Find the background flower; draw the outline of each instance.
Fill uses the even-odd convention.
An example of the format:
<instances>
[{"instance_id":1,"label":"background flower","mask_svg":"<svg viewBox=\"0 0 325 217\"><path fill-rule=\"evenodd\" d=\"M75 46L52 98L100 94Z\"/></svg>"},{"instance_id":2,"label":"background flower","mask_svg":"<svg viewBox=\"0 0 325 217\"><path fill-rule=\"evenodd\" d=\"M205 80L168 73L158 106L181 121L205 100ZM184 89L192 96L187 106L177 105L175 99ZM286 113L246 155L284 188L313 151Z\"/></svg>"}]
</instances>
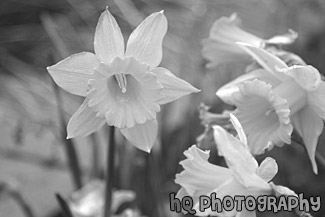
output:
<instances>
[{"instance_id":1,"label":"background flower","mask_svg":"<svg viewBox=\"0 0 325 217\"><path fill-rule=\"evenodd\" d=\"M241 21L235 12L234 14L228 17L222 17L216 20L212 26L210 30L209 38L202 40L202 46L203 44L202 53L203 57L209 61L207 65L208 68L212 68L217 66L218 64L227 62L232 61L249 61L249 56L244 52L237 47L235 43L239 41L244 42L256 46L263 46L263 39L256 36L241 29L239 25Z\"/></svg>"},{"instance_id":2,"label":"background flower","mask_svg":"<svg viewBox=\"0 0 325 217\"><path fill-rule=\"evenodd\" d=\"M242 76L235 81L221 88L216 94L238 107L236 113L243 124L252 146L251 149L254 154L262 154L266 148L272 148L272 144L281 146L285 143L291 143L290 138L292 131L292 127L289 127L291 121L294 127L303 139L315 173L317 173L317 167L315 159L315 154L318 138L323 129L324 111L324 102L323 97L325 93L324 84L318 70L311 66L295 66L289 67L277 57L262 49L245 44L240 44L247 53L251 55L265 70L254 71ZM268 92L268 99L277 103L266 105L257 100L256 96L262 96L265 91ZM262 81L250 81L248 81L254 79L258 79ZM288 126L282 129L283 124ZM271 81L269 85L265 82ZM289 115L291 120L288 119Z\"/></svg>"},{"instance_id":3,"label":"background flower","mask_svg":"<svg viewBox=\"0 0 325 217\"><path fill-rule=\"evenodd\" d=\"M240 28L241 20L234 12L231 16L227 17L222 17L216 20L210 29L209 38L203 39L202 42L203 47L202 52L203 57L208 60L207 68L211 68L215 67L221 63L234 62L249 62L250 59L248 55L236 45L236 42L240 42L248 44L259 48L268 49L274 46L280 46L293 43L296 39L298 37L297 33L290 29L287 34L279 35L274 36L269 39L263 39Z\"/></svg>"}]
</instances>

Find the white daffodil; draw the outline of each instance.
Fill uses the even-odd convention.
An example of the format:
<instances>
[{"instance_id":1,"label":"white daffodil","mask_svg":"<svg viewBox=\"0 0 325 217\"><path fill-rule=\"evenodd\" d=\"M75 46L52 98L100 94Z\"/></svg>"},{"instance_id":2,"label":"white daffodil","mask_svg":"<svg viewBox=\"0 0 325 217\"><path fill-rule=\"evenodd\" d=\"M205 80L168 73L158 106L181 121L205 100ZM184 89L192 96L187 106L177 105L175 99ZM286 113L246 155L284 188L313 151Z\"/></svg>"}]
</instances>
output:
<instances>
[{"instance_id":1,"label":"white daffodil","mask_svg":"<svg viewBox=\"0 0 325 217\"><path fill-rule=\"evenodd\" d=\"M52 66L47 68L56 83L64 89L73 94L86 97L82 104L69 121L67 129L69 138L88 135L102 127L105 123L120 128L123 135L133 144L140 149L149 152L155 142L157 131L156 113L160 111L160 105L170 102L190 93L199 91L187 82L177 77L168 70L158 66L162 59L162 42L167 30L167 20L162 11L150 15L131 33L126 46L120 29L116 21L107 9L100 16L96 29L94 40L94 46L95 54L88 52L84 52L73 55Z\"/></svg>"},{"instance_id":2,"label":"white daffodil","mask_svg":"<svg viewBox=\"0 0 325 217\"><path fill-rule=\"evenodd\" d=\"M178 199L187 196L193 197L194 207L197 215L202 216L212 215L213 216L221 216L252 217L256 216L255 211L250 211L243 209L240 213L235 210L228 212L224 211L220 213L213 211L209 208L202 212L199 209L199 196L204 195L210 196L211 193L216 193L216 197L221 200L226 196L230 196L241 195L246 196L250 195L256 198L261 195L270 195L274 193L272 185L270 182L276 174L278 170L275 160L271 158L267 158L258 166L257 162L251 154L247 144L247 140L239 121L232 115L229 116L238 134L239 139L234 137L219 126L214 126L214 137L217 147L219 155L223 156L229 168L222 167L208 163L209 151L202 151L194 145L184 152L186 159L180 163L184 168L184 171L176 175L175 182L182 186L177 195Z\"/></svg>"},{"instance_id":3,"label":"white daffodil","mask_svg":"<svg viewBox=\"0 0 325 217\"><path fill-rule=\"evenodd\" d=\"M240 28L241 21L235 12L229 17L222 17L216 20L212 26L210 30L209 37L202 40L202 46L203 44L202 53L203 57L208 61L207 67L210 68L216 67L218 64L228 62L237 61L235 62L244 61L249 61L250 56L246 53L236 45L236 42L242 42L257 47L265 48L269 46L288 44L293 43L296 39L298 35L293 30L289 30L288 33L281 35L277 35L268 39L263 39L244 30Z\"/></svg>"},{"instance_id":4,"label":"white daffodil","mask_svg":"<svg viewBox=\"0 0 325 217\"><path fill-rule=\"evenodd\" d=\"M239 25L241 22L236 13L235 13L228 17L222 17L216 20L210 30L210 33L208 38L202 40L202 46L203 44L202 53L203 57L208 61L207 67L210 68L216 67L220 63L234 61L249 60L249 56L234 43L239 42L237 41L243 42L257 46L262 46L264 40L260 38L239 28Z\"/></svg>"},{"instance_id":5,"label":"white daffodil","mask_svg":"<svg viewBox=\"0 0 325 217\"><path fill-rule=\"evenodd\" d=\"M293 129L290 120L290 111L288 103L286 99L282 98L275 93L274 92L271 85L257 79L252 81L246 81L238 85L239 91L232 95L234 104L237 108L234 113L240 121L248 138L250 151L254 154L259 154L264 153L265 149L271 149L275 145L282 146L284 143L291 144L291 136Z\"/></svg>"},{"instance_id":6,"label":"white daffodil","mask_svg":"<svg viewBox=\"0 0 325 217\"><path fill-rule=\"evenodd\" d=\"M318 138L322 132L325 118L325 82L321 80L320 72L312 66L293 66L289 67L277 57L262 49L245 44L241 44L242 48L248 52L264 69L246 74L236 79L236 81L226 85L217 92L218 96L227 102L237 106L236 114L243 126L249 141L251 151L255 154L262 154L266 148L272 148L273 145L283 145L283 143L290 143L290 138L291 132L290 127L291 123L304 140L305 145L315 173L317 173L317 167L315 159L315 154ZM265 98L265 94L270 96ZM270 104L270 100L274 102Z\"/></svg>"}]
</instances>

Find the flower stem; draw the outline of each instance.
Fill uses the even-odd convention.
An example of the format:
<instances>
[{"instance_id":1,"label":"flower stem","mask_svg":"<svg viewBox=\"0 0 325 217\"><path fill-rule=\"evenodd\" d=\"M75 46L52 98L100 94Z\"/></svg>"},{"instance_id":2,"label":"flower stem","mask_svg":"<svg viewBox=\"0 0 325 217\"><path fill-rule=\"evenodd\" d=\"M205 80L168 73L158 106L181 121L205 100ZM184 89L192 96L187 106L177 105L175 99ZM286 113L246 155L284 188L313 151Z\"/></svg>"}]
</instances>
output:
<instances>
[{"instance_id":1,"label":"flower stem","mask_svg":"<svg viewBox=\"0 0 325 217\"><path fill-rule=\"evenodd\" d=\"M92 154L91 163L91 177L95 179L100 177L100 146L99 141L98 141L96 133L92 133L90 136L91 142L92 140L91 150Z\"/></svg>"},{"instance_id":2,"label":"flower stem","mask_svg":"<svg viewBox=\"0 0 325 217\"><path fill-rule=\"evenodd\" d=\"M114 136L115 132L115 128L114 126L110 126L109 133L109 141L107 151L107 159L106 174L105 181L106 179L105 199L104 216L102 217L110 217L111 215L112 194L112 192L114 181L114 165L115 157L114 159L115 153L115 138Z\"/></svg>"}]
</instances>

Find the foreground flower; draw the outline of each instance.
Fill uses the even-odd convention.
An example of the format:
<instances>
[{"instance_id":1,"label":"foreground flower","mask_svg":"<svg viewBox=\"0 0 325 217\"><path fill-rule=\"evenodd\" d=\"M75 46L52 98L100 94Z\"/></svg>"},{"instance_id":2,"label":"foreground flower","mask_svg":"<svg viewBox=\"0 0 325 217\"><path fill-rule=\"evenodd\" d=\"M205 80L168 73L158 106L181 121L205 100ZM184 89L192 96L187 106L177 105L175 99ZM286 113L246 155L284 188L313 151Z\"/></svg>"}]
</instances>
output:
<instances>
[{"instance_id":1,"label":"foreground flower","mask_svg":"<svg viewBox=\"0 0 325 217\"><path fill-rule=\"evenodd\" d=\"M207 65L208 68L212 68L216 66L221 63L233 61L239 62L240 61L249 61L250 59L249 55L237 46L235 42L243 42L256 47L266 48L268 46L280 45L293 43L297 37L297 33L291 30L289 30L287 34L275 36L271 38L266 40L252 34L241 29L239 26L241 22L236 13L235 13L228 17L222 17L216 20L210 30L209 38L203 39L202 42L203 47L202 52L203 57L209 61Z\"/></svg>"},{"instance_id":2,"label":"foreground flower","mask_svg":"<svg viewBox=\"0 0 325 217\"><path fill-rule=\"evenodd\" d=\"M248 136L251 150L255 154L263 153L265 149L272 148L272 145L283 145L283 143L290 143L290 138L291 133L289 116L293 126L303 139L315 173L317 173L317 167L315 159L315 154L318 138L322 132L325 118L325 82L321 80L320 72L312 66L293 66L289 67L278 58L262 49L242 44L244 48L264 69L255 77L261 81L254 80L254 72L242 76L230 85L221 88L217 93L220 97L237 106L236 114L243 125L245 131ZM261 97L265 92L269 99L267 103L266 97Z\"/></svg>"},{"instance_id":3,"label":"foreground flower","mask_svg":"<svg viewBox=\"0 0 325 217\"><path fill-rule=\"evenodd\" d=\"M103 216L104 198L105 187L104 183L100 180L95 179L85 185L80 189L72 193L70 197L67 201L72 212L74 217L98 217ZM136 197L135 193L133 191L125 190L117 190L113 192L112 209L111 208L112 213L116 213L116 212L123 204L134 201ZM127 216L133 216L131 215L124 215Z\"/></svg>"},{"instance_id":4,"label":"foreground flower","mask_svg":"<svg viewBox=\"0 0 325 217\"><path fill-rule=\"evenodd\" d=\"M229 116L238 134L239 139L226 132L222 127L214 126L214 136L217 146L219 154L224 157L229 169L208 163L209 151L203 151L199 149L194 145L184 152L187 159L180 163L184 167L184 171L176 176L175 182L182 186L177 195L178 199L187 196L192 196L194 204L193 208L196 210L196 214L200 216L214 215L219 216L235 216L237 217L256 216L255 211L248 211L244 209L241 212L233 211L219 213L208 208L204 212L200 212L199 207L199 196L204 195L210 196L211 193L215 192L217 198L222 199L228 195L232 197L236 195L241 195L246 196L250 195L256 198L261 195L270 195L274 193L273 188L269 182L276 175L278 168L275 160L271 158L266 158L259 167L257 162L253 157L250 152L247 145L247 140L242 128L236 118L232 115Z\"/></svg>"},{"instance_id":5,"label":"foreground flower","mask_svg":"<svg viewBox=\"0 0 325 217\"><path fill-rule=\"evenodd\" d=\"M78 53L67 58L53 66L47 68L54 80L59 86L73 94L87 97L80 107L70 119L67 129L69 138L88 135L102 127L105 123L120 128L123 135L133 144L140 149L149 152L155 142L157 131L156 113L160 111L160 105L170 102L190 93L200 91L183 80L178 78L168 70L158 66L162 59L162 42L167 30L167 21L162 11L154 13L145 19L131 34L125 48L123 37L117 22L107 9L100 17L96 29L94 43L95 54L87 52Z\"/></svg>"}]
</instances>

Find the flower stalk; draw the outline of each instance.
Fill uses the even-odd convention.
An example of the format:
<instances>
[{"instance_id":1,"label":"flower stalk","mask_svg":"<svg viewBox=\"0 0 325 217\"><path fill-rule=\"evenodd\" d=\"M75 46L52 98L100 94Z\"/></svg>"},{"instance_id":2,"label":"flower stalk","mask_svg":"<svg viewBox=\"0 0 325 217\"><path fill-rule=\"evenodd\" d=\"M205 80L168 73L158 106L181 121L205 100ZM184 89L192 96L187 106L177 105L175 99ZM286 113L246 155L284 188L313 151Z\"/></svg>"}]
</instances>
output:
<instances>
[{"instance_id":1,"label":"flower stalk","mask_svg":"<svg viewBox=\"0 0 325 217\"><path fill-rule=\"evenodd\" d=\"M92 143L91 150L92 154L91 161L91 177L95 179L98 178L100 178L101 167L100 162L101 162L100 153L100 145L98 140L97 137L96 133L92 133L90 136L90 139Z\"/></svg>"},{"instance_id":2,"label":"flower stalk","mask_svg":"<svg viewBox=\"0 0 325 217\"><path fill-rule=\"evenodd\" d=\"M106 184L105 195L105 199L104 216L102 217L110 217L111 215L112 194L112 192L114 181L114 174L115 148L115 127L110 125L109 130L109 139L107 151L107 156L106 175L105 180Z\"/></svg>"}]
</instances>

